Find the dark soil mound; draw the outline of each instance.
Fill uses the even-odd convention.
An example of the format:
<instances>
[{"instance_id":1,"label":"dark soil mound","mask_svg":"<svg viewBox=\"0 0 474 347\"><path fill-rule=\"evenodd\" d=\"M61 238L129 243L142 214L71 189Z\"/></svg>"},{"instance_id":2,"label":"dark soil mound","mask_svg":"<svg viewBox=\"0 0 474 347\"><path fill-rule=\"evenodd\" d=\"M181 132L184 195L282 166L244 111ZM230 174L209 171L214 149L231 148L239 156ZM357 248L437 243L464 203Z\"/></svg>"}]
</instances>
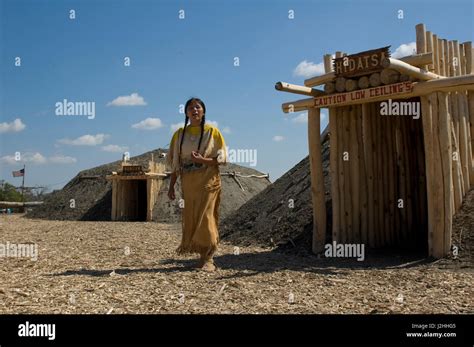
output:
<instances>
[{"instance_id":1,"label":"dark soil mound","mask_svg":"<svg viewBox=\"0 0 474 347\"><path fill-rule=\"evenodd\" d=\"M222 222L220 231L223 239L239 245L255 245L272 247L276 245L294 248L303 253L310 251L313 226L311 192L311 182L309 162L309 157L306 157L289 171L226 218ZM331 230L332 211L330 197L329 154L329 140L327 136L323 144L323 164L324 182L326 193L326 204L328 215L328 226L327 230Z\"/></svg>"},{"instance_id":2,"label":"dark soil mound","mask_svg":"<svg viewBox=\"0 0 474 347\"><path fill-rule=\"evenodd\" d=\"M53 192L46 197L43 205L37 207L26 215L31 218L37 218L63 220L75 220L106 221L111 219L111 182L106 180L105 176L121 169L121 160L114 162L79 172L75 177L60 190ZM228 214L237 209L252 197L267 187L271 183L267 178L243 177L233 177L224 174L228 172L237 172L243 175L262 175L262 173L252 169L229 163L220 167L222 178L222 193L220 209L220 218L225 218ZM181 221L181 213L178 202L181 197L181 190L179 178L176 187L176 198L173 202L168 200L167 193L170 178L166 178L161 188L158 200L155 206L154 214L156 221L173 223ZM164 163L165 159L159 157L163 153L168 153L163 149L158 149L130 158L130 162L148 168L148 163L153 152L155 161ZM75 199L75 207L71 208L71 199Z\"/></svg>"}]
</instances>

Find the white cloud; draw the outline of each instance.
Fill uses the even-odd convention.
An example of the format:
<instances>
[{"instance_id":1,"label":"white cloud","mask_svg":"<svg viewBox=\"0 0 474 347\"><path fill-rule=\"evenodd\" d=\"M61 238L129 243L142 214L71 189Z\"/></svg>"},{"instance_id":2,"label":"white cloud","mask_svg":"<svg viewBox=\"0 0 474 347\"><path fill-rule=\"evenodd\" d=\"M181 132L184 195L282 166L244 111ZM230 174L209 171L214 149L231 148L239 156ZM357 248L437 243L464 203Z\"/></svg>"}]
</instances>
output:
<instances>
[{"instance_id":1,"label":"white cloud","mask_svg":"<svg viewBox=\"0 0 474 347\"><path fill-rule=\"evenodd\" d=\"M13 121L14 122L9 123L5 122L4 123L0 123L0 133L13 132L18 132L24 130L26 126L21 120L21 119L18 118Z\"/></svg>"},{"instance_id":2,"label":"white cloud","mask_svg":"<svg viewBox=\"0 0 474 347\"><path fill-rule=\"evenodd\" d=\"M128 150L128 147L126 146L112 145L102 146L102 150L108 152L120 152L122 153Z\"/></svg>"},{"instance_id":3,"label":"white cloud","mask_svg":"<svg viewBox=\"0 0 474 347\"><path fill-rule=\"evenodd\" d=\"M323 62L316 64L315 63L304 60L304 61L300 62L293 72L293 75L296 76L307 78L315 76L324 74L325 73L324 64Z\"/></svg>"},{"instance_id":4,"label":"white cloud","mask_svg":"<svg viewBox=\"0 0 474 347\"><path fill-rule=\"evenodd\" d=\"M158 118L150 118L150 117L143 120L138 123L132 125L132 128L143 130L154 130L163 127L163 125L160 119Z\"/></svg>"},{"instance_id":5,"label":"white cloud","mask_svg":"<svg viewBox=\"0 0 474 347\"><path fill-rule=\"evenodd\" d=\"M395 53L391 54L391 57L395 58L399 58L415 54L416 52L416 42L410 42L412 43L404 44L400 45L394 52Z\"/></svg>"},{"instance_id":6,"label":"white cloud","mask_svg":"<svg viewBox=\"0 0 474 347\"><path fill-rule=\"evenodd\" d=\"M231 131L230 127L224 127L222 131L223 133L230 134L231 132Z\"/></svg>"},{"instance_id":7,"label":"white cloud","mask_svg":"<svg viewBox=\"0 0 474 347\"><path fill-rule=\"evenodd\" d=\"M283 141L284 139L284 137L279 135L277 135L273 137L273 141L278 142Z\"/></svg>"},{"instance_id":8,"label":"white cloud","mask_svg":"<svg viewBox=\"0 0 474 347\"><path fill-rule=\"evenodd\" d=\"M8 155L0 158L0 162L10 165L14 165L20 162L15 160L15 156L12 156Z\"/></svg>"},{"instance_id":9,"label":"white cloud","mask_svg":"<svg viewBox=\"0 0 474 347\"><path fill-rule=\"evenodd\" d=\"M73 157L68 156L56 155L55 156L49 157L48 161L52 163L63 164L69 164L76 163L77 161L77 159Z\"/></svg>"},{"instance_id":10,"label":"white cloud","mask_svg":"<svg viewBox=\"0 0 474 347\"><path fill-rule=\"evenodd\" d=\"M38 165L45 164L49 162L54 163L71 163L76 162L76 159L71 157L55 156L47 158L38 152L32 153L28 152L26 153L22 153L19 161L15 160L15 156L8 155L0 158L0 162L5 164L12 165L17 165L21 163L26 163Z\"/></svg>"},{"instance_id":11,"label":"white cloud","mask_svg":"<svg viewBox=\"0 0 474 347\"><path fill-rule=\"evenodd\" d=\"M68 145L83 146L94 146L102 144L105 139L109 137L109 135L103 134L98 134L94 135L84 135L73 140L66 138L58 140L59 143Z\"/></svg>"},{"instance_id":12,"label":"white cloud","mask_svg":"<svg viewBox=\"0 0 474 347\"><path fill-rule=\"evenodd\" d=\"M148 104L145 102L143 97L138 95L138 93L132 93L131 95L127 96L120 96L115 99L107 104L107 106L143 106Z\"/></svg>"},{"instance_id":13,"label":"white cloud","mask_svg":"<svg viewBox=\"0 0 474 347\"><path fill-rule=\"evenodd\" d=\"M293 122L298 123L307 123L308 121L308 117L307 113L301 113L296 117L292 119Z\"/></svg>"},{"instance_id":14,"label":"white cloud","mask_svg":"<svg viewBox=\"0 0 474 347\"><path fill-rule=\"evenodd\" d=\"M45 164L47 161L47 159L41 154L37 152L29 156L25 156L23 161L36 164Z\"/></svg>"}]
</instances>

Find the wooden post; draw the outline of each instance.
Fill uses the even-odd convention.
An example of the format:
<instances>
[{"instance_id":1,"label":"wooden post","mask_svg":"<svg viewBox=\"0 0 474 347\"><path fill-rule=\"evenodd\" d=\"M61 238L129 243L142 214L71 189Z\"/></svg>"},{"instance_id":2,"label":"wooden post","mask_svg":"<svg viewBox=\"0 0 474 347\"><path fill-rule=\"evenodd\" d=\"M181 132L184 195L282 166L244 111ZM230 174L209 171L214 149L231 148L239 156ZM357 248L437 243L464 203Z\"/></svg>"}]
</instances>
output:
<instances>
[{"instance_id":1,"label":"wooden post","mask_svg":"<svg viewBox=\"0 0 474 347\"><path fill-rule=\"evenodd\" d=\"M459 91L456 95L456 101L458 112L460 138L459 138L461 154L461 161L465 191L466 194L469 189L470 185L469 177L470 175L469 163L471 162L470 153L468 149L468 139L467 132L469 128L466 119L466 111L464 111L464 104L461 93ZM453 54L455 59L453 63L456 76L461 76L462 62L460 51L459 43L455 40L453 43L454 50Z\"/></svg>"},{"instance_id":2,"label":"wooden post","mask_svg":"<svg viewBox=\"0 0 474 347\"><path fill-rule=\"evenodd\" d=\"M421 23L416 25L415 30L416 28L416 48L417 54L425 53L427 52L426 35L426 29L424 24ZM421 68L425 69L427 65L421 67Z\"/></svg>"},{"instance_id":3,"label":"wooden post","mask_svg":"<svg viewBox=\"0 0 474 347\"><path fill-rule=\"evenodd\" d=\"M322 153L320 131L320 109L314 108L310 108L308 111L308 132L309 152L311 175L311 187L313 207L313 228L312 249L313 253L317 254L323 251L324 247L326 231L326 212L325 197L324 180L322 162Z\"/></svg>"},{"instance_id":4,"label":"wooden post","mask_svg":"<svg viewBox=\"0 0 474 347\"><path fill-rule=\"evenodd\" d=\"M439 43L438 38L436 34L433 34L432 36L433 48L432 46L433 60L433 72L438 75L440 75L439 53Z\"/></svg>"},{"instance_id":5,"label":"wooden post","mask_svg":"<svg viewBox=\"0 0 474 347\"><path fill-rule=\"evenodd\" d=\"M434 117L433 113L432 113L430 100L426 96L422 96L421 99L422 115L423 135L425 151L425 165L426 175L427 197L428 221L428 254L433 255L433 244L434 216L435 212L434 209L435 205L434 202L435 198L434 193L434 182L436 179L434 175L434 155L433 146L434 130L432 126L432 117Z\"/></svg>"},{"instance_id":6,"label":"wooden post","mask_svg":"<svg viewBox=\"0 0 474 347\"><path fill-rule=\"evenodd\" d=\"M444 62L445 57L443 40L439 38L438 39L438 57L439 71L439 75L445 76L446 77L447 76L445 68L445 60Z\"/></svg>"},{"instance_id":7,"label":"wooden post","mask_svg":"<svg viewBox=\"0 0 474 347\"><path fill-rule=\"evenodd\" d=\"M332 208L332 241L339 242L340 216L339 182L338 163L338 158L340 155L340 149L338 146L338 135L337 112L337 108L329 108L328 112L329 114L329 125L330 135L329 139L330 143L330 168L331 186ZM332 68L332 57L329 53L324 56L325 73L331 72ZM336 88L335 87L334 83L331 84Z\"/></svg>"},{"instance_id":8,"label":"wooden post","mask_svg":"<svg viewBox=\"0 0 474 347\"><path fill-rule=\"evenodd\" d=\"M349 149L350 153L349 161L350 169L349 174L351 190L350 194L351 199L352 229L352 233L349 238L348 242L357 243L361 243L360 228L360 160L359 141L357 137L358 133L358 119L356 109L358 106L354 105L349 107L350 135L350 145Z\"/></svg>"},{"instance_id":9,"label":"wooden post","mask_svg":"<svg viewBox=\"0 0 474 347\"><path fill-rule=\"evenodd\" d=\"M433 45L434 47L433 40L433 35L431 31L426 31L426 52L433 52ZM434 68L433 64L428 64L426 68L429 71L433 71L434 69Z\"/></svg>"},{"instance_id":10,"label":"wooden post","mask_svg":"<svg viewBox=\"0 0 474 347\"><path fill-rule=\"evenodd\" d=\"M394 128L394 121L388 118L387 123L386 135L388 145L387 148L387 156L386 156L388 167L388 176L386 177L388 180L388 190L389 214L390 218L389 221L390 243L393 246L395 242L395 208L396 204L395 193L395 180L394 173L395 169L394 160L394 134L393 136Z\"/></svg>"},{"instance_id":11,"label":"wooden post","mask_svg":"<svg viewBox=\"0 0 474 347\"><path fill-rule=\"evenodd\" d=\"M346 229L342 233L342 242L345 243L349 242L353 234L352 221L352 213L351 188L350 165L350 161L355 160L354 155L350 147L350 118L349 107L342 107L343 117L343 127L344 131L343 135L344 149L343 159L349 159L343 161L343 168L344 190L343 199L344 197L344 207L346 219Z\"/></svg>"},{"instance_id":12,"label":"wooden post","mask_svg":"<svg viewBox=\"0 0 474 347\"><path fill-rule=\"evenodd\" d=\"M377 210L378 228L377 232L378 238L378 247L382 247L385 246L385 238L384 215L384 194L383 196L384 185L383 181L378 178L383 177L383 152L382 148L383 140L382 116L380 114L380 103L377 102L373 104L376 134L376 159L377 167L376 171L377 183L377 190L378 212Z\"/></svg>"},{"instance_id":13,"label":"wooden post","mask_svg":"<svg viewBox=\"0 0 474 347\"><path fill-rule=\"evenodd\" d=\"M367 181L367 197L367 229L365 239L363 242L368 242L369 247L375 247L374 232L374 181L373 158L373 143L372 126L373 118L369 108L370 104L362 104L362 121L363 123L362 128L364 143L364 151ZM363 241L364 239L364 233L363 235Z\"/></svg>"},{"instance_id":14,"label":"wooden post","mask_svg":"<svg viewBox=\"0 0 474 347\"><path fill-rule=\"evenodd\" d=\"M443 127L440 123L438 100L436 93L434 93L429 96L432 108L432 123L434 136L433 137L433 158L434 168L433 203L434 222L433 225L433 238L432 242L433 250L433 257L440 258L444 256L444 243L445 221L445 199L444 188L443 165L441 154L442 150L442 145L440 141L440 126Z\"/></svg>"},{"instance_id":15,"label":"wooden post","mask_svg":"<svg viewBox=\"0 0 474 347\"><path fill-rule=\"evenodd\" d=\"M451 246L453 210L452 212L451 198L452 164L451 133L450 128L451 124L447 101L447 94L438 92L437 96L439 104L439 139L441 147L441 154L443 178L444 192L444 232L443 249L435 250L435 254L442 256L444 256L449 253Z\"/></svg>"},{"instance_id":16,"label":"wooden post","mask_svg":"<svg viewBox=\"0 0 474 347\"><path fill-rule=\"evenodd\" d=\"M382 177L384 177L383 192L383 200L384 234L385 246L389 246L391 243L390 231L391 225L389 209L389 185L391 184L389 180L388 148L388 126L389 116L380 116L381 120L382 134L382 140L381 144L382 148L382 157L381 155L382 163Z\"/></svg>"},{"instance_id":17,"label":"wooden post","mask_svg":"<svg viewBox=\"0 0 474 347\"><path fill-rule=\"evenodd\" d=\"M336 241L339 243L343 242L347 227L347 221L345 203L346 191L344 175L344 166L343 155L346 150L344 138L346 135L344 129L344 120L343 122L344 115L342 106L336 108L337 113L336 115L338 132L337 143L338 153L337 151L338 170L339 202L339 218L340 228L338 232L338 238Z\"/></svg>"},{"instance_id":18,"label":"wooden post","mask_svg":"<svg viewBox=\"0 0 474 347\"><path fill-rule=\"evenodd\" d=\"M462 105L463 109L463 115L465 119L466 127L467 140L468 160L469 182L471 188L474 184L474 159L473 152L471 131L472 125L470 119L467 92L460 92ZM462 57L460 67L461 65L461 75L465 75L471 72L471 69L467 66L472 63L470 61L471 58L469 54L471 51L471 45L467 45L464 42L460 47L460 53Z\"/></svg>"},{"instance_id":19,"label":"wooden post","mask_svg":"<svg viewBox=\"0 0 474 347\"><path fill-rule=\"evenodd\" d=\"M118 190L117 184L117 180L113 179L112 182L112 199L111 216L111 220L113 221L117 220L117 188Z\"/></svg>"}]
</instances>

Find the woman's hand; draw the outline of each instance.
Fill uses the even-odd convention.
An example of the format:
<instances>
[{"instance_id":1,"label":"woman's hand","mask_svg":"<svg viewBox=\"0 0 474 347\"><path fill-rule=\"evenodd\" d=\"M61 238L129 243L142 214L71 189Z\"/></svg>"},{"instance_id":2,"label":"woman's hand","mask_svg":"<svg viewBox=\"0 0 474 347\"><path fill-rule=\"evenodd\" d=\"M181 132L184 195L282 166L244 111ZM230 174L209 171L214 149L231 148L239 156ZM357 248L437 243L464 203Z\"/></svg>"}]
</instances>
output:
<instances>
[{"instance_id":1,"label":"woman's hand","mask_svg":"<svg viewBox=\"0 0 474 347\"><path fill-rule=\"evenodd\" d=\"M194 163L198 163L203 164L207 163L206 159L198 152L194 151L192 151L191 155L191 159Z\"/></svg>"}]
</instances>

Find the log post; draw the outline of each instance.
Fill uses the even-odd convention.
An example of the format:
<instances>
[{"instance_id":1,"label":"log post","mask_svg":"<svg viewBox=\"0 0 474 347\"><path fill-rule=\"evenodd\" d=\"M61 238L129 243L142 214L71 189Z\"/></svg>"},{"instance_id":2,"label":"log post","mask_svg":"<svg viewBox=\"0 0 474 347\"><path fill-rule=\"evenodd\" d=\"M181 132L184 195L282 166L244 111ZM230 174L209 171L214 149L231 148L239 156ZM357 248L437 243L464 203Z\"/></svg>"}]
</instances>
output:
<instances>
[{"instance_id":1,"label":"log post","mask_svg":"<svg viewBox=\"0 0 474 347\"><path fill-rule=\"evenodd\" d=\"M315 254L321 253L324 249L326 230L326 215L325 194L322 161L322 154L320 130L320 109L314 108L310 108L308 111L308 132L309 152L311 175L311 187L313 207L313 227L312 250Z\"/></svg>"},{"instance_id":2,"label":"log post","mask_svg":"<svg viewBox=\"0 0 474 347\"><path fill-rule=\"evenodd\" d=\"M342 108L343 129L343 135L342 135L344 144L343 149L343 168L344 190L343 196L344 202L344 207L346 219L346 228L342 232L342 242L347 243L352 237L352 213L351 188L350 166L350 162L356 158L353 158L354 154L351 150L350 145L350 116L349 107L347 106Z\"/></svg>"},{"instance_id":3,"label":"log post","mask_svg":"<svg viewBox=\"0 0 474 347\"><path fill-rule=\"evenodd\" d=\"M416 50L417 54L427 53L426 34L426 29L424 24L421 23L416 25L415 30L416 28ZM422 66L421 66L424 70L426 67L426 65Z\"/></svg>"},{"instance_id":4,"label":"log post","mask_svg":"<svg viewBox=\"0 0 474 347\"><path fill-rule=\"evenodd\" d=\"M339 242L340 218L339 179L338 166L338 159L340 155L340 149L338 146L338 134L337 113L337 108L332 108L328 109L329 117L329 127L330 135L329 139L330 143L330 154L329 158L330 162L331 191L332 203L332 241ZM324 56L325 73L331 72L332 68L332 57L329 53ZM334 89L335 89L334 83L331 83Z\"/></svg>"},{"instance_id":5,"label":"log post","mask_svg":"<svg viewBox=\"0 0 474 347\"><path fill-rule=\"evenodd\" d=\"M422 96L421 99L422 115L423 135L425 151L425 166L426 174L427 196L428 222L428 252L431 256L433 253L433 246L434 210L434 204L435 196L433 195L434 191L434 182L436 179L434 175L434 168L433 135L432 118L433 116L431 108L431 104L427 96Z\"/></svg>"},{"instance_id":6,"label":"log post","mask_svg":"<svg viewBox=\"0 0 474 347\"><path fill-rule=\"evenodd\" d=\"M350 153L350 172L349 170L351 190L350 194L351 198L352 228L352 235L350 235L349 242L357 243L361 243L360 230L360 178L360 162L361 158L359 156L360 152L359 147L359 141L357 137L358 133L358 118L356 109L358 106L354 105L349 107L350 135L350 145L349 149Z\"/></svg>"},{"instance_id":7,"label":"log post","mask_svg":"<svg viewBox=\"0 0 474 347\"><path fill-rule=\"evenodd\" d=\"M372 126L373 118L369 108L370 104L362 104L362 131L363 135L365 163L367 179L366 181L367 187L367 225L367 229L365 238L365 242L368 242L369 247L375 247L374 236L374 185L373 156L373 143ZM363 239L364 241L364 234Z\"/></svg>"},{"instance_id":8,"label":"log post","mask_svg":"<svg viewBox=\"0 0 474 347\"><path fill-rule=\"evenodd\" d=\"M432 255L437 258L441 258L445 255L444 250L445 217L445 202L443 170L443 164L441 156L442 149L442 145L440 141L440 126L443 127L440 123L438 100L436 93L434 93L429 96L432 108L432 124L434 136L433 137L433 161L434 165L433 204L434 221L433 222L433 242L432 240L433 251Z\"/></svg>"},{"instance_id":9,"label":"log post","mask_svg":"<svg viewBox=\"0 0 474 347\"><path fill-rule=\"evenodd\" d=\"M426 31L426 52L433 52L433 45L434 47L433 40L433 35L431 31ZM431 71L435 70L434 69L434 67L432 63L426 65L426 70Z\"/></svg>"},{"instance_id":10,"label":"log post","mask_svg":"<svg viewBox=\"0 0 474 347\"><path fill-rule=\"evenodd\" d=\"M116 220L117 216L117 180L113 179L112 180L112 199L111 216L111 220L114 221Z\"/></svg>"},{"instance_id":11,"label":"log post","mask_svg":"<svg viewBox=\"0 0 474 347\"><path fill-rule=\"evenodd\" d=\"M435 34L433 34L432 37L433 45L432 49L433 57L433 72L438 75L440 75L439 53L439 45L438 36Z\"/></svg>"},{"instance_id":12,"label":"log post","mask_svg":"<svg viewBox=\"0 0 474 347\"><path fill-rule=\"evenodd\" d=\"M439 139L441 147L442 173L443 171L444 201L444 231L443 249L434 250L436 255L444 256L450 252L452 232L452 222L453 214L451 202L451 198L452 164L451 134L450 129L451 124L447 97L446 93L442 93L438 92L437 94L439 105Z\"/></svg>"}]
</instances>

